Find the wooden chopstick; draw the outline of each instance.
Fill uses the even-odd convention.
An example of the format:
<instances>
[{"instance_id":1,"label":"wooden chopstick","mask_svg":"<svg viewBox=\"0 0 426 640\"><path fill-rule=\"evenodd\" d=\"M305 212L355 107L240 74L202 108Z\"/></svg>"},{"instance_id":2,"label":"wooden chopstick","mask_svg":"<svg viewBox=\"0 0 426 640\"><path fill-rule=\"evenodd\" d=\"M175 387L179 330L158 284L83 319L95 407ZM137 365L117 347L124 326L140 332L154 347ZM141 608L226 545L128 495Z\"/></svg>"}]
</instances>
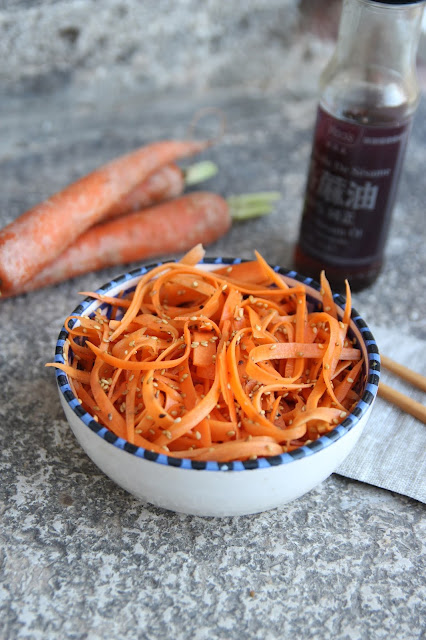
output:
<instances>
[{"instance_id":1,"label":"wooden chopstick","mask_svg":"<svg viewBox=\"0 0 426 640\"><path fill-rule=\"evenodd\" d=\"M378 395L387 401L392 403L421 421L426 425L426 406L418 402L398 391L380 381L378 391ZM426 392L426 377L419 374L381 354L381 364L390 371L420 389Z\"/></svg>"},{"instance_id":2,"label":"wooden chopstick","mask_svg":"<svg viewBox=\"0 0 426 640\"><path fill-rule=\"evenodd\" d=\"M426 392L426 377L396 362L388 357L381 354L380 357L382 365L387 369L401 378L407 381L413 385Z\"/></svg>"},{"instance_id":3,"label":"wooden chopstick","mask_svg":"<svg viewBox=\"0 0 426 640\"><path fill-rule=\"evenodd\" d=\"M385 384L380 382L378 390L378 395L388 402L390 402L421 421L426 425L426 406L425 406L400 392Z\"/></svg>"}]
</instances>

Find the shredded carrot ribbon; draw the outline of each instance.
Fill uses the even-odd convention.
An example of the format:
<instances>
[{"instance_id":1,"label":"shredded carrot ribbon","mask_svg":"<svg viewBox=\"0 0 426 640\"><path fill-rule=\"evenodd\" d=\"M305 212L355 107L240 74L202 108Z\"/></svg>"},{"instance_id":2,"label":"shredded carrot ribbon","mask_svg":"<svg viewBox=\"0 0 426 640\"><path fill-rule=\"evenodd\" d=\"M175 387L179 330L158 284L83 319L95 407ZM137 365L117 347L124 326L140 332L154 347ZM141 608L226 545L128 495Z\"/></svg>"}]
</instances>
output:
<instances>
[{"instance_id":1,"label":"shredded carrot ribbon","mask_svg":"<svg viewBox=\"0 0 426 640\"><path fill-rule=\"evenodd\" d=\"M84 409L117 435L138 446L175 457L223 462L278 455L305 445L331 430L345 418L359 398L364 368L362 355L347 335L350 312L350 289L347 285L347 304L343 314L336 308L326 276L321 274L322 310L309 312L305 287L301 284L291 288L256 252L256 260L206 272L195 266L203 254L202 248L196 247L179 262L158 266L141 277L134 292L123 298L106 298L94 293L89 295L107 302L114 311L109 317L98 308L93 318L83 317L70 328L70 316L65 325L69 333L66 355L67 364L47 363L66 372Z\"/></svg>"}]
</instances>

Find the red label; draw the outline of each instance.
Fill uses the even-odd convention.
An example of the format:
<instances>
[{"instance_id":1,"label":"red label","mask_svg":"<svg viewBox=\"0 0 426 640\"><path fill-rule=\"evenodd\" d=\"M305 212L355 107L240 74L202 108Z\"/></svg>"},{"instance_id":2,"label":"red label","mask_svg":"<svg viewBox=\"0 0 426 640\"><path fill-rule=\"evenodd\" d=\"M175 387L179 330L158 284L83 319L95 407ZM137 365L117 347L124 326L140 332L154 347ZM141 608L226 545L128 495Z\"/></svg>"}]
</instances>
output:
<instances>
[{"instance_id":1,"label":"red label","mask_svg":"<svg viewBox=\"0 0 426 640\"><path fill-rule=\"evenodd\" d=\"M381 257L386 239L404 155L409 135L410 122L395 126L376 126L345 122L330 115L320 107L318 113L301 228L300 243L301 249L312 256L329 264L353 266L361 266Z\"/></svg>"}]
</instances>

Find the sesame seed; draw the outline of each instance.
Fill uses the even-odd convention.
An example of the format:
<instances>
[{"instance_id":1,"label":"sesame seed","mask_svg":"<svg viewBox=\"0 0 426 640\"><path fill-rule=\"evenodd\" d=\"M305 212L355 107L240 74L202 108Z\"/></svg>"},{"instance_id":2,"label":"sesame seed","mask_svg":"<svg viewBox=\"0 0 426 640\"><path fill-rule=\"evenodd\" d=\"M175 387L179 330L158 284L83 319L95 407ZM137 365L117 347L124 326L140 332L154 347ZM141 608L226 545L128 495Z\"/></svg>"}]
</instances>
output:
<instances>
[{"instance_id":1,"label":"sesame seed","mask_svg":"<svg viewBox=\"0 0 426 640\"><path fill-rule=\"evenodd\" d=\"M328 370L329 368L330 370L330 366L327 362L325 365L324 363L324 369Z\"/></svg>"},{"instance_id":2,"label":"sesame seed","mask_svg":"<svg viewBox=\"0 0 426 640\"><path fill-rule=\"evenodd\" d=\"M172 435L170 431L168 430L164 430L163 433L169 440L172 439Z\"/></svg>"},{"instance_id":3,"label":"sesame seed","mask_svg":"<svg viewBox=\"0 0 426 640\"><path fill-rule=\"evenodd\" d=\"M200 438L202 437L200 432L199 431L195 431L195 433L194 434L196 439L198 440L202 439Z\"/></svg>"},{"instance_id":4,"label":"sesame seed","mask_svg":"<svg viewBox=\"0 0 426 640\"><path fill-rule=\"evenodd\" d=\"M349 377L347 378L348 382L353 383L354 381L354 379Z\"/></svg>"},{"instance_id":5,"label":"sesame seed","mask_svg":"<svg viewBox=\"0 0 426 640\"><path fill-rule=\"evenodd\" d=\"M133 341L129 342L129 346L134 347L136 343L135 344L135 340L131 340Z\"/></svg>"},{"instance_id":6,"label":"sesame seed","mask_svg":"<svg viewBox=\"0 0 426 640\"><path fill-rule=\"evenodd\" d=\"M345 411L341 411L339 415L342 418L346 417L347 413Z\"/></svg>"},{"instance_id":7,"label":"sesame seed","mask_svg":"<svg viewBox=\"0 0 426 640\"><path fill-rule=\"evenodd\" d=\"M225 283L222 287L222 291L225 291L228 287L227 283L226 285Z\"/></svg>"},{"instance_id":8,"label":"sesame seed","mask_svg":"<svg viewBox=\"0 0 426 640\"><path fill-rule=\"evenodd\" d=\"M174 419L175 424L176 423L180 423L182 419L181 417L178 417Z\"/></svg>"},{"instance_id":9,"label":"sesame seed","mask_svg":"<svg viewBox=\"0 0 426 640\"><path fill-rule=\"evenodd\" d=\"M270 347L270 350L272 350L276 349L277 345L276 344L272 344Z\"/></svg>"},{"instance_id":10,"label":"sesame seed","mask_svg":"<svg viewBox=\"0 0 426 640\"><path fill-rule=\"evenodd\" d=\"M200 344L205 347L209 346L208 345L208 341L201 341L201 342Z\"/></svg>"},{"instance_id":11,"label":"sesame seed","mask_svg":"<svg viewBox=\"0 0 426 640\"><path fill-rule=\"evenodd\" d=\"M113 415L112 417L112 413L109 413L108 416L108 420L111 421L112 421Z\"/></svg>"},{"instance_id":12,"label":"sesame seed","mask_svg":"<svg viewBox=\"0 0 426 640\"><path fill-rule=\"evenodd\" d=\"M193 283L192 283L194 288L197 288L199 283L197 281L193 281Z\"/></svg>"},{"instance_id":13,"label":"sesame seed","mask_svg":"<svg viewBox=\"0 0 426 640\"><path fill-rule=\"evenodd\" d=\"M255 328L256 330L261 331L261 326L257 324L256 323Z\"/></svg>"},{"instance_id":14,"label":"sesame seed","mask_svg":"<svg viewBox=\"0 0 426 640\"><path fill-rule=\"evenodd\" d=\"M231 430L226 433L226 434L228 437L232 437L235 436L235 431L233 430Z\"/></svg>"},{"instance_id":15,"label":"sesame seed","mask_svg":"<svg viewBox=\"0 0 426 640\"><path fill-rule=\"evenodd\" d=\"M156 433L154 429L151 428L147 431L153 435L155 435L155 433Z\"/></svg>"},{"instance_id":16,"label":"sesame seed","mask_svg":"<svg viewBox=\"0 0 426 640\"><path fill-rule=\"evenodd\" d=\"M303 352L299 352L298 351L297 356L302 357L304 356L304 353Z\"/></svg>"},{"instance_id":17,"label":"sesame seed","mask_svg":"<svg viewBox=\"0 0 426 640\"><path fill-rule=\"evenodd\" d=\"M198 341L194 341L191 343L191 347L193 348L197 348L196 347L200 346L200 343Z\"/></svg>"},{"instance_id":18,"label":"sesame seed","mask_svg":"<svg viewBox=\"0 0 426 640\"><path fill-rule=\"evenodd\" d=\"M191 316L190 319L192 321L197 321L198 319L198 317L196 316Z\"/></svg>"}]
</instances>

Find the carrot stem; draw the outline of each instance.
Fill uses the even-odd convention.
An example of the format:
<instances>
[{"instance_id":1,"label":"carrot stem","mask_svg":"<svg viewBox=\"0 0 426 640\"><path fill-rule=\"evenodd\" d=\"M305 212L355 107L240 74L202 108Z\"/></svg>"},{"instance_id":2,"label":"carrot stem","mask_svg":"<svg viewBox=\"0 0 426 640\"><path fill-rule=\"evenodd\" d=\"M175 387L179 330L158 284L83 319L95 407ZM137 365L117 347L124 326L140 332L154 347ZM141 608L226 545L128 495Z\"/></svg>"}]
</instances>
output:
<instances>
[{"instance_id":1,"label":"carrot stem","mask_svg":"<svg viewBox=\"0 0 426 640\"><path fill-rule=\"evenodd\" d=\"M241 221L266 215L272 212L273 208L273 203L280 199L281 195L279 192L257 192L259 193L248 194L244 194L237 196L231 196L226 199L229 207L230 215L233 221Z\"/></svg>"},{"instance_id":2,"label":"carrot stem","mask_svg":"<svg viewBox=\"0 0 426 640\"><path fill-rule=\"evenodd\" d=\"M192 186L198 184L207 180L211 178L218 173L218 168L216 164L210 161L204 161L202 162L195 163L183 170L185 183L186 186Z\"/></svg>"}]
</instances>

